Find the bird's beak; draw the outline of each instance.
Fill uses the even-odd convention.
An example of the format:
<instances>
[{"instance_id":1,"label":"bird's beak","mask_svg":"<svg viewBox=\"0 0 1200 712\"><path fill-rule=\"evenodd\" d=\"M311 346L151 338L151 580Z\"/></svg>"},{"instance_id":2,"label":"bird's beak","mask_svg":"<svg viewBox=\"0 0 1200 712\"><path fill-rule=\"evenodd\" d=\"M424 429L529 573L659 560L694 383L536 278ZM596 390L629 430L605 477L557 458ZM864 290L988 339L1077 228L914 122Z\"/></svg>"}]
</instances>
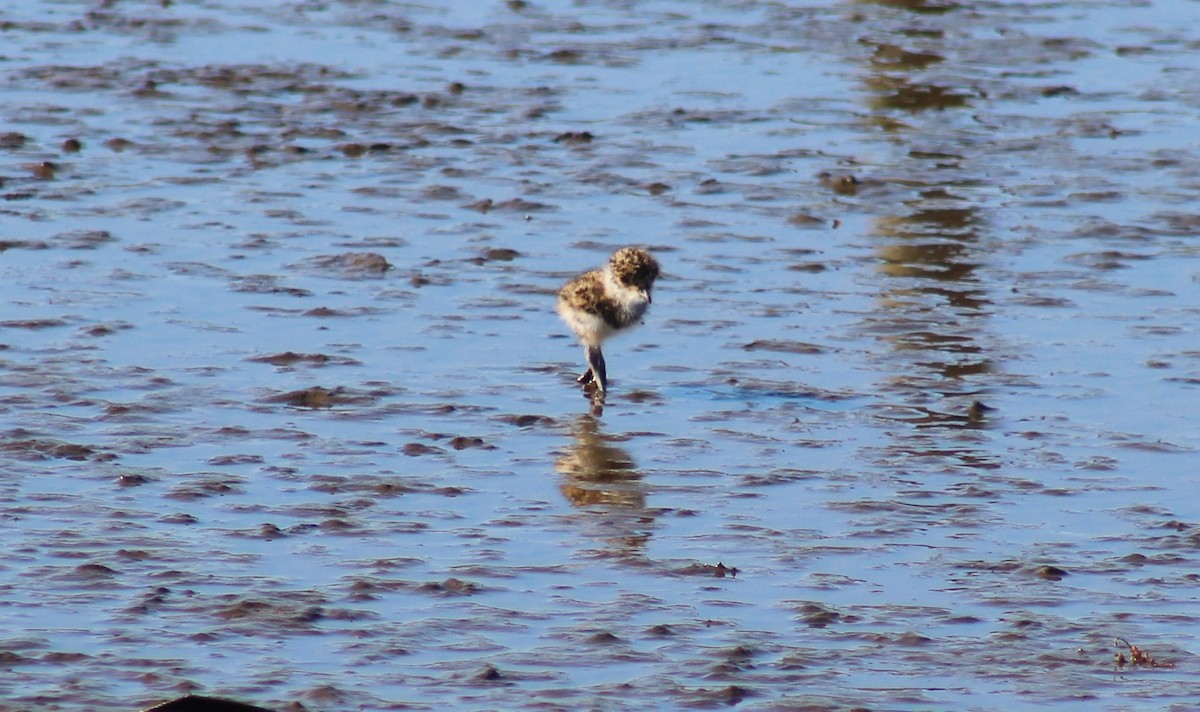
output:
<instances>
[{"instance_id":1,"label":"bird's beak","mask_svg":"<svg viewBox=\"0 0 1200 712\"><path fill-rule=\"evenodd\" d=\"M643 290L643 292L647 301L647 303L652 303L652 296L650 290Z\"/></svg>"}]
</instances>

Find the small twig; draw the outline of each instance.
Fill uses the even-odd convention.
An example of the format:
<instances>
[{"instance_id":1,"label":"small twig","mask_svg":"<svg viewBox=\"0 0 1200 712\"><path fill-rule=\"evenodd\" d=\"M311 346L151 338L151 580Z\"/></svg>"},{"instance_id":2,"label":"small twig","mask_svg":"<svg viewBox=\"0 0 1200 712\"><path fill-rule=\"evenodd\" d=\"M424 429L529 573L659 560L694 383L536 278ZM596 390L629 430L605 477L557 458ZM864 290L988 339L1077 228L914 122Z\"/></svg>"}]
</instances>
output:
<instances>
[{"instance_id":1,"label":"small twig","mask_svg":"<svg viewBox=\"0 0 1200 712\"><path fill-rule=\"evenodd\" d=\"M1174 667L1174 663L1158 661L1147 653L1123 638L1118 637L1114 639L1114 645L1123 645L1129 650L1129 657L1127 660L1124 654L1120 652L1115 654L1114 659L1118 668L1123 668L1126 664L1130 664L1134 666L1143 666L1161 668L1169 668Z\"/></svg>"}]
</instances>

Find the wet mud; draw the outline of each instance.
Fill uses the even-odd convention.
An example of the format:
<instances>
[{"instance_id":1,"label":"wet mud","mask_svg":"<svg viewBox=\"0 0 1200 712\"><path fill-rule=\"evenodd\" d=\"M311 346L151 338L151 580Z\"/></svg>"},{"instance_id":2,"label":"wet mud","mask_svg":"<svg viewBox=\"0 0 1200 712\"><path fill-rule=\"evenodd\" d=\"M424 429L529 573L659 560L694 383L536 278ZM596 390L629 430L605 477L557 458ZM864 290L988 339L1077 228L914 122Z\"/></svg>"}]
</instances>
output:
<instances>
[{"instance_id":1,"label":"wet mud","mask_svg":"<svg viewBox=\"0 0 1200 712\"><path fill-rule=\"evenodd\" d=\"M1195 139L1200 5L1171 0L1140 3L760 2L253 3L0 3L0 299L0 662L0 710L136 710L213 698L272 710L509 709L1184 709L1200 698L1198 449L1200 149ZM557 287L627 243L651 248L664 268L644 327L606 346L611 389L602 405L577 388L578 346L553 312Z\"/></svg>"}]
</instances>

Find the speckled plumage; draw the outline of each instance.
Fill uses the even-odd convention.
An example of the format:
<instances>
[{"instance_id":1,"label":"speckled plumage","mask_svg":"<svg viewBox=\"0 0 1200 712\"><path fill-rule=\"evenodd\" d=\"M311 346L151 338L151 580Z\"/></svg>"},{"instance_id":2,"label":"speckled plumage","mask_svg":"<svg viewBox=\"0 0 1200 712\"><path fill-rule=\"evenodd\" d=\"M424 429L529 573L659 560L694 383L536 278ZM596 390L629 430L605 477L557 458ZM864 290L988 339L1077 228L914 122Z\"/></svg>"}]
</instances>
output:
<instances>
[{"instance_id":1,"label":"speckled plumage","mask_svg":"<svg viewBox=\"0 0 1200 712\"><path fill-rule=\"evenodd\" d=\"M651 302L651 291L660 271L658 263L650 253L638 248L626 247L615 252L603 268L587 272L571 280L559 290L556 310L584 345L589 368L577 380L585 386L594 380L602 393L607 389L607 381L601 345L609 336L640 324Z\"/></svg>"}]
</instances>

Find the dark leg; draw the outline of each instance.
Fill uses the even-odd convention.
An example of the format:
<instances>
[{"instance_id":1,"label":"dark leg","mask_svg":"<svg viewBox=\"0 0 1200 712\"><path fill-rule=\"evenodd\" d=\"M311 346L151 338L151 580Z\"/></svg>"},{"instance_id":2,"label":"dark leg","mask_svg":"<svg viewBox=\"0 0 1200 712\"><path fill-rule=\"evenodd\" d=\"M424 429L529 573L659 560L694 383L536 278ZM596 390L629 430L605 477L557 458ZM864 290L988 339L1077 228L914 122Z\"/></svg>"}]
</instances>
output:
<instances>
[{"instance_id":1,"label":"dark leg","mask_svg":"<svg viewBox=\"0 0 1200 712\"><path fill-rule=\"evenodd\" d=\"M604 358L600 346L587 348L586 354L589 367L589 373L592 374L600 392L605 392L607 389L606 366Z\"/></svg>"},{"instance_id":2,"label":"dark leg","mask_svg":"<svg viewBox=\"0 0 1200 712\"><path fill-rule=\"evenodd\" d=\"M577 379L577 383L585 386L593 381L593 373L590 368L580 375Z\"/></svg>"}]
</instances>

